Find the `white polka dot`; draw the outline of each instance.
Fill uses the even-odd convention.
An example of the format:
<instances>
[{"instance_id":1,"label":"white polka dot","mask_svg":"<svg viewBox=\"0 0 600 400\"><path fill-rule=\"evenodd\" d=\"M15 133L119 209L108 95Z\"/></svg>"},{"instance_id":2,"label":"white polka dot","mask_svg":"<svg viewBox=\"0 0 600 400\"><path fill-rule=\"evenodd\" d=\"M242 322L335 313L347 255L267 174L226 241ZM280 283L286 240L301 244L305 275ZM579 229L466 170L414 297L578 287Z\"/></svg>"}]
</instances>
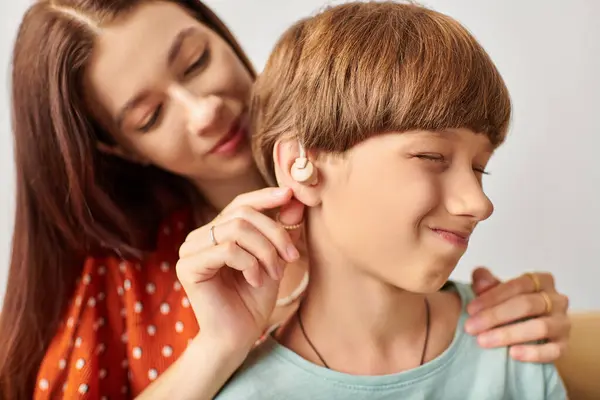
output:
<instances>
[{"instance_id":1,"label":"white polka dot","mask_svg":"<svg viewBox=\"0 0 600 400\"><path fill-rule=\"evenodd\" d=\"M89 388L88 385L84 384L81 384L78 389L78 392L81 394L85 394L87 393Z\"/></svg>"},{"instance_id":2,"label":"white polka dot","mask_svg":"<svg viewBox=\"0 0 600 400\"><path fill-rule=\"evenodd\" d=\"M123 360L121 364L122 368L124 368L124 369L128 367L129 364L127 360Z\"/></svg>"},{"instance_id":3,"label":"white polka dot","mask_svg":"<svg viewBox=\"0 0 600 400\"><path fill-rule=\"evenodd\" d=\"M163 231L165 235L169 235L171 232L170 228L168 227L164 227Z\"/></svg>"},{"instance_id":4,"label":"white polka dot","mask_svg":"<svg viewBox=\"0 0 600 400\"><path fill-rule=\"evenodd\" d=\"M140 263L137 263L135 268L137 269L135 270L141 271L142 267Z\"/></svg>"},{"instance_id":5,"label":"white polka dot","mask_svg":"<svg viewBox=\"0 0 600 400\"><path fill-rule=\"evenodd\" d=\"M162 262L160 267L163 272L168 272L170 267L169 263L165 262Z\"/></svg>"},{"instance_id":6,"label":"white polka dot","mask_svg":"<svg viewBox=\"0 0 600 400\"><path fill-rule=\"evenodd\" d=\"M129 381L132 381L133 379L133 374L131 370L129 370L127 374Z\"/></svg>"},{"instance_id":7,"label":"white polka dot","mask_svg":"<svg viewBox=\"0 0 600 400\"><path fill-rule=\"evenodd\" d=\"M138 302L135 303L134 307L134 311L139 314L140 313L142 312L143 308L143 307L142 303L138 301Z\"/></svg>"},{"instance_id":8,"label":"white polka dot","mask_svg":"<svg viewBox=\"0 0 600 400\"><path fill-rule=\"evenodd\" d=\"M181 283L179 281L175 281L173 287L175 291L180 291L182 287Z\"/></svg>"},{"instance_id":9,"label":"white polka dot","mask_svg":"<svg viewBox=\"0 0 600 400\"><path fill-rule=\"evenodd\" d=\"M170 311L170 307L168 303L162 303L160 307L160 312L164 315L168 314Z\"/></svg>"},{"instance_id":10,"label":"white polka dot","mask_svg":"<svg viewBox=\"0 0 600 400\"><path fill-rule=\"evenodd\" d=\"M183 230L185 226L186 225L182 222L180 220L177 224L177 229L179 230Z\"/></svg>"},{"instance_id":11,"label":"white polka dot","mask_svg":"<svg viewBox=\"0 0 600 400\"><path fill-rule=\"evenodd\" d=\"M77 337L74 344L76 345L74 346L78 348L80 347L82 343L82 339L81 337Z\"/></svg>"},{"instance_id":12,"label":"white polka dot","mask_svg":"<svg viewBox=\"0 0 600 400\"><path fill-rule=\"evenodd\" d=\"M152 381L153 381L157 378L158 374L158 373L156 369L150 369L148 372L148 378Z\"/></svg>"},{"instance_id":13,"label":"white polka dot","mask_svg":"<svg viewBox=\"0 0 600 400\"><path fill-rule=\"evenodd\" d=\"M106 295L102 292L100 292L97 297L99 301L100 301L104 300L105 296Z\"/></svg>"},{"instance_id":14,"label":"white polka dot","mask_svg":"<svg viewBox=\"0 0 600 400\"><path fill-rule=\"evenodd\" d=\"M74 326L74 320L71 316L67 321L67 325L70 329L71 328Z\"/></svg>"},{"instance_id":15,"label":"white polka dot","mask_svg":"<svg viewBox=\"0 0 600 400\"><path fill-rule=\"evenodd\" d=\"M39 382L39 388L43 391L44 391L48 390L49 386L49 382L45 379L41 379Z\"/></svg>"},{"instance_id":16,"label":"white polka dot","mask_svg":"<svg viewBox=\"0 0 600 400\"><path fill-rule=\"evenodd\" d=\"M80 306L82 303L82 297L80 296L79 295L76 299L76 306Z\"/></svg>"},{"instance_id":17,"label":"white polka dot","mask_svg":"<svg viewBox=\"0 0 600 400\"><path fill-rule=\"evenodd\" d=\"M146 292L149 294L154 294L156 290L156 288L154 284L152 283L148 283L146 286Z\"/></svg>"},{"instance_id":18,"label":"white polka dot","mask_svg":"<svg viewBox=\"0 0 600 400\"><path fill-rule=\"evenodd\" d=\"M85 365L85 360L81 359L78 359L75 365L76 367L76 369L81 370Z\"/></svg>"},{"instance_id":19,"label":"white polka dot","mask_svg":"<svg viewBox=\"0 0 600 400\"><path fill-rule=\"evenodd\" d=\"M188 308L190 305L189 299L187 297L183 297L181 302L183 307L186 308Z\"/></svg>"},{"instance_id":20,"label":"white polka dot","mask_svg":"<svg viewBox=\"0 0 600 400\"><path fill-rule=\"evenodd\" d=\"M156 333L156 327L153 325L149 325L147 328L147 332L150 336L154 336Z\"/></svg>"},{"instance_id":21,"label":"white polka dot","mask_svg":"<svg viewBox=\"0 0 600 400\"><path fill-rule=\"evenodd\" d=\"M62 391L64 392L66 391L68 386L66 382L62 387Z\"/></svg>"},{"instance_id":22,"label":"white polka dot","mask_svg":"<svg viewBox=\"0 0 600 400\"><path fill-rule=\"evenodd\" d=\"M93 328L96 332L99 328L99 327L103 326L105 322L103 318L99 318L94 325Z\"/></svg>"},{"instance_id":23,"label":"white polka dot","mask_svg":"<svg viewBox=\"0 0 600 400\"><path fill-rule=\"evenodd\" d=\"M120 314L122 317L126 317L127 315L127 311L124 307L122 310L121 308Z\"/></svg>"},{"instance_id":24,"label":"white polka dot","mask_svg":"<svg viewBox=\"0 0 600 400\"><path fill-rule=\"evenodd\" d=\"M104 379L107 375L107 371L106 369L102 369L99 371L99 375L100 379Z\"/></svg>"},{"instance_id":25,"label":"white polka dot","mask_svg":"<svg viewBox=\"0 0 600 400\"><path fill-rule=\"evenodd\" d=\"M127 386L123 386L121 389L121 393L124 394L126 394L128 392L128 388Z\"/></svg>"},{"instance_id":26,"label":"white polka dot","mask_svg":"<svg viewBox=\"0 0 600 400\"><path fill-rule=\"evenodd\" d=\"M103 353L104 352L106 347L105 346L105 345L101 343L101 344L98 345L96 349L96 353L99 354Z\"/></svg>"},{"instance_id":27,"label":"white polka dot","mask_svg":"<svg viewBox=\"0 0 600 400\"><path fill-rule=\"evenodd\" d=\"M184 328L184 324L180 321L178 321L177 323L176 321L175 328L176 332L180 333L183 332Z\"/></svg>"},{"instance_id":28,"label":"white polka dot","mask_svg":"<svg viewBox=\"0 0 600 400\"><path fill-rule=\"evenodd\" d=\"M124 289L126 290L130 290L131 288L131 281L127 279L124 282Z\"/></svg>"},{"instance_id":29,"label":"white polka dot","mask_svg":"<svg viewBox=\"0 0 600 400\"><path fill-rule=\"evenodd\" d=\"M127 268L127 263L123 261L119 264L119 268L122 273L125 273Z\"/></svg>"},{"instance_id":30,"label":"white polka dot","mask_svg":"<svg viewBox=\"0 0 600 400\"><path fill-rule=\"evenodd\" d=\"M92 298L89 298L87 303L89 307L93 307L96 305L96 301L95 298L91 297Z\"/></svg>"},{"instance_id":31,"label":"white polka dot","mask_svg":"<svg viewBox=\"0 0 600 400\"><path fill-rule=\"evenodd\" d=\"M104 266L100 266L97 271L99 275L104 275L106 272L106 267Z\"/></svg>"},{"instance_id":32,"label":"white polka dot","mask_svg":"<svg viewBox=\"0 0 600 400\"><path fill-rule=\"evenodd\" d=\"M83 282L86 286L87 285L91 282L91 276L88 274L86 274L83 278Z\"/></svg>"},{"instance_id":33,"label":"white polka dot","mask_svg":"<svg viewBox=\"0 0 600 400\"><path fill-rule=\"evenodd\" d=\"M121 335L121 340L123 343L127 343L128 341L128 336L127 332L126 332Z\"/></svg>"},{"instance_id":34,"label":"white polka dot","mask_svg":"<svg viewBox=\"0 0 600 400\"><path fill-rule=\"evenodd\" d=\"M142 355L142 349L139 347L134 347L132 351L133 358L136 359L140 359Z\"/></svg>"},{"instance_id":35,"label":"white polka dot","mask_svg":"<svg viewBox=\"0 0 600 400\"><path fill-rule=\"evenodd\" d=\"M123 288L122 287L118 287L117 290L117 292L119 296L123 296L124 292Z\"/></svg>"},{"instance_id":36,"label":"white polka dot","mask_svg":"<svg viewBox=\"0 0 600 400\"><path fill-rule=\"evenodd\" d=\"M64 359L60 359L58 365L60 370L64 370L66 367L66 360Z\"/></svg>"},{"instance_id":37,"label":"white polka dot","mask_svg":"<svg viewBox=\"0 0 600 400\"><path fill-rule=\"evenodd\" d=\"M173 353L173 348L167 345L162 348L162 355L165 357L170 357Z\"/></svg>"},{"instance_id":38,"label":"white polka dot","mask_svg":"<svg viewBox=\"0 0 600 400\"><path fill-rule=\"evenodd\" d=\"M108 400L108 397L107 396L103 396L102 395L101 400Z\"/></svg>"}]
</instances>

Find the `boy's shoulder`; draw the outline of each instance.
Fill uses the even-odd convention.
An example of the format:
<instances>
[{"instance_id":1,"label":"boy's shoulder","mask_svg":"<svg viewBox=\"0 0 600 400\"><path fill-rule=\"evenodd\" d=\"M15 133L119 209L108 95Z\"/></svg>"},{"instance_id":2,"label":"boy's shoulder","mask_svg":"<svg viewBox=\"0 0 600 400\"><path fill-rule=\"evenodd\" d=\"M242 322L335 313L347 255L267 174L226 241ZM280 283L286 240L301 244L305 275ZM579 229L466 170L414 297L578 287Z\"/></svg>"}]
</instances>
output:
<instances>
[{"instance_id":1,"label":"boy's shoulder","mask_svg":"<svg viewBox=\"0 0 600 400\"><path fill-rule=\"evenodd\" d=\"M465 400L519 398L527 392L527 399L551 400L566 399L565 391L554 365L548 364L522 363L511 359L507 348L483 349L478 344L476 338L464 332L464 324L467 318L466 306L475 296L469 285L450 281L440 292L430 296L437 308L433 308L431 324L443 324L445 329L454 331L454 337L447 347L439 356L416 369L392 375L367 377L346 375L315 366L270 338L256 348L218 396L216 400L223 400L284 398L291 400L310 398L318 400L336 398L380 399L394 397L408 398L415 396L434 398L460 398Z\"/></svg>"}]
</instances>

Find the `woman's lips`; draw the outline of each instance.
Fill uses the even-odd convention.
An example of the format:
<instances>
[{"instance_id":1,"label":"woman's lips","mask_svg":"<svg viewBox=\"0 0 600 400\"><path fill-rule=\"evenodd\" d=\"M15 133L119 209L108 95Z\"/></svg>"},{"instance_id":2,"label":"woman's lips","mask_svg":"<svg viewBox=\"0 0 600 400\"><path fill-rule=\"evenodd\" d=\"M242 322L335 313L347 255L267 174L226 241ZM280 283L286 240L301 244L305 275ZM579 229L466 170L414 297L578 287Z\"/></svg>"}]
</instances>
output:
<instances>
[{"instance_id":1,"label":"woman's lips","mask_svg":"<svg viewBox=\"0 0 600 400\"><path fill-rule=\"evenodd\" d=\"M229 156L235 154L237 151L241 142L245 139L246 135L246 130L245 130L239 122L235 123L230 131L210 150L209 154L215 154Z\"/></svg>"}]
</instances>

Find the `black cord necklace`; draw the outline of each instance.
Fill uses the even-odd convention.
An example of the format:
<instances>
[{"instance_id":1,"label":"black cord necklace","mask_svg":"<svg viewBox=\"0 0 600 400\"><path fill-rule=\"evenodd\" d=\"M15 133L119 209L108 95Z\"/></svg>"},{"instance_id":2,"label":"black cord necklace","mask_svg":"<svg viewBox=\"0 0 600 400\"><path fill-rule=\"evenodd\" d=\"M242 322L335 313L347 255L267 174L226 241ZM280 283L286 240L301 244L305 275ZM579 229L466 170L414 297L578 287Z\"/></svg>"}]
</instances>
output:
<instances>
[{"instance_id":1,"label":"black cord necklace","mask_svg":"<svg viewBox=\"0 0 600 400\"><path fill-rule=\"evenodd\" d=\"M325 368L330 369L330 368L316 348L310 340L305 330L302 320L301 315L302 303L301 303L296 314L297 320L301 331L303 336L307 343L318 358ZM426 333L420 362L420 366L424 364L426 352L427 349L430 331L430 305L426 296L424 299L426 315Z\"/></svg>"}]
</instances>

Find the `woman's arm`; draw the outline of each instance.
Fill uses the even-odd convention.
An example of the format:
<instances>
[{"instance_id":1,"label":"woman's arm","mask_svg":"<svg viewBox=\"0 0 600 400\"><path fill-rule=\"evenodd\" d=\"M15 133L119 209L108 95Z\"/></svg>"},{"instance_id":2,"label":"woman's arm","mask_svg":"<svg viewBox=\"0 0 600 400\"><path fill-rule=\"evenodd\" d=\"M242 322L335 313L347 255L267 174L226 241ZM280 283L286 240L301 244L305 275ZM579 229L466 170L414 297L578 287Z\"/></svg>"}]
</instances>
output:
<instances>
[{"instance_id":1,"label":"woman's arm","mask_svg":"<svg viewBox=\"0 0 600 400\"><path fill-rule=\"evenodd\" d=\"M301 222L303 206L290 202L292 193L287 189L268 188L239 196L212 221L190 233L179 251L180 259L177 264L178 277L189 299L200 329L200 333L176 362L172 365L140 395L137 399L212 399L244 360L257 339L265 331L277 297L278 281L283 274L282 268L299 257L299 253L294 244L300 237L291 235L277 222L263 214L263 210L282 207L281 216L287 218L283 223L296 224Z\"/></svg>"},{"instance_id":2,"label":"woman's arm","mask_svg":"<svg viewBox=\"0 0 600 400\"><path fill-rule=\"evenodd\" d=\"M211 400L241 364L250 350L241 346L232 346L217 338L203 337L201 333L191 343L179 359L173 364L153 383L140 395L135 399L140 400L160 400L164 399L199 400Z\"/></svg>"}]
</instances>

